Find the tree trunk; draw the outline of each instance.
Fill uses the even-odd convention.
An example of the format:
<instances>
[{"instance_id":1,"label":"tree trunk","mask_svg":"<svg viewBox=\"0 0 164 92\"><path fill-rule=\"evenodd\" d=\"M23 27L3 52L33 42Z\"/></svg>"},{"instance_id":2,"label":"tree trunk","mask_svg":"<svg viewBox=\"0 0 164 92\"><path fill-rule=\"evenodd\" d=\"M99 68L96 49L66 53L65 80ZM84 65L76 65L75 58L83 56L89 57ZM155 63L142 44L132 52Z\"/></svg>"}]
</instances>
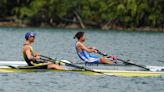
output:
<instances>
[{"instance_id":1,"label":"tree trunk","mask_svg":"<svg viewBox=\"0 0 164 92\"><path fill-rule=\"evenodd\" d=\"M85 29L86 28L82 20L79 15L75 10L74 13L76 16L80 24L81 28Z\"/></svg>"}]
</instances>

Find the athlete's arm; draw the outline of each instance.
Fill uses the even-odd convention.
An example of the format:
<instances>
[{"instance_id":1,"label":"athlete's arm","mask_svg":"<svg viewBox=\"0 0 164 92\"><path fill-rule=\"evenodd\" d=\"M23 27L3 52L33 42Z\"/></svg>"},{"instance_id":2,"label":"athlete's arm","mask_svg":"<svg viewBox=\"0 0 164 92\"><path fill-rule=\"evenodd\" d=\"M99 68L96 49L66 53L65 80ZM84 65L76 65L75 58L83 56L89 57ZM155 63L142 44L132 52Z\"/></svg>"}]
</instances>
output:
<instances>
[{"instance_id":1,"label":"athlete's arm","mask_svg":"<svg viewBox=\"0 0 164 92\"><path fill-rule=\"evenodd\" d=\"M34 53L35 58L36 56L40 56L40 53L36 52L37 53Z\"/></svg>"},{"instance_id":2,"label":"athlete's arm","mask_svg":"<svg viewBox=\"0 0 164 92\"><path fill-rule=\"evenodd\" d=\"M33 57L35 56L32 56L30 49L30 47L26 46L25 48L25 52L27 56L28 59L31 60L35 61L36 60L40 59L40 57L39 56Z\"/></svg>"},{"instance_id":3,"label":"athlete's arm","mask_svg":"<svg viewBox=\"0 0 164 92\"><path fill-rule=\"evenodd\" d=\"M89 49L96 49L96 47L94 46L88 46Z\"/></svg>"},{"instance_id":4,"label":"athlete's arm","mask_svg":"<svg viewBox=\"0 0 164 92\"><path fill-rule=\"evenodd\" d=\"M84 50L86 50L88 52L98 52L94 49L91 49L85 46L84 44L78 43L77 46Z\"/></svg>"}]
</instances>

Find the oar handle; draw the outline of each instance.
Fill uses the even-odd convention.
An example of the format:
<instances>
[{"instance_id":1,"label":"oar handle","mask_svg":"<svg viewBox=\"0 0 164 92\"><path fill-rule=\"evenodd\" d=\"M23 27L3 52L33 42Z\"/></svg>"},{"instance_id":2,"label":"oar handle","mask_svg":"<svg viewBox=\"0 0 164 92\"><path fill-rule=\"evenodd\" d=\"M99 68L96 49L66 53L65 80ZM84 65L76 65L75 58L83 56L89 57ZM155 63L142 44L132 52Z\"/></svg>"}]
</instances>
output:
<instances>
[{"instance_id":1,"label":"oar handle","mask_svg":"<svg viewBox=\"0 0 164 92\"><path fill-rule=\"evenodd\" d=\"M103 56L109 56L107 54L103 53L97 49L96 49L98 54L99 54Z\"/></svg>"},{"instance_id":2,"label":"oar handle","mask_svg":"<svg viewBox=\"0 0 164 92\"><path fill-rule=\"evenodd\" d=\"M51 63L56 63L56 59L51 58L47 56L41 55L40 56L41 58L39 59L46 61L53 62ZM46 59L45 60L45 58L46 58Z\"/></svg>"},{"instance_id":3,"label":"oar handle","mask_svg":"<svg viewBox=\"0 0 164 92\"><path fill-rule=\"evenodd\" d=\"M96 49L98 54L103 55L101 56L106 56L108 58L112 58L114 57L107 54L103 53L97 49Z\"/></svg>"},{"instance_id":4,"label":"oar handle","mask_svg":"<svg viewBox=\"0 0 164 92\"><path fill-rule=\"evenodd\" d=\"M52 59L52 58L42 55L39 56L49 59L53 60Z\"/></svg>"}]
</instances>

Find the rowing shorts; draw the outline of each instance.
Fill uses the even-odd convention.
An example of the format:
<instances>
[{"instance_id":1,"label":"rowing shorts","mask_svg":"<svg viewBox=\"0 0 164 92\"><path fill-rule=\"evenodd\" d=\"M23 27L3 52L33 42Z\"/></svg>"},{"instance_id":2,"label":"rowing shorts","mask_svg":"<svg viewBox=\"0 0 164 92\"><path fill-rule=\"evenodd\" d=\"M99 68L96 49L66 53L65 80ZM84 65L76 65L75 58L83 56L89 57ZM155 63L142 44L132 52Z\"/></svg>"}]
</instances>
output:
<instances>
[{"instance_id":1,"label":"rowing shorts","mask_svg":"<svg viewBox=\"0 0 164 92\"><path fill-rule=\"evenodd\" d=\"M40 65L42 66L38 66L37 69L48 69L48 65Z\"/></svg>"},{"instance_id":2,"label":"rowing shorts","mask_svg":"<svg viewBox=\"0 0 164 92\"><path fill-rule=\"evenodd\" d=\"M100 60L100 57L96 56L92 56L89 58L88 59L87 61L84 62L91 63L98 64Z\"/></svg>"},{"instance_id":3,"label":"rowing shorts","mask_svg":"<svg viewBox=\"0 0 164 92\"><path fill-rule=\"evenodd\" d=\"M40 63L36 62L38 63L33 63L33 66L36 66L36 69L48 69L48 64Z\"/></svg>"}]
</instances>

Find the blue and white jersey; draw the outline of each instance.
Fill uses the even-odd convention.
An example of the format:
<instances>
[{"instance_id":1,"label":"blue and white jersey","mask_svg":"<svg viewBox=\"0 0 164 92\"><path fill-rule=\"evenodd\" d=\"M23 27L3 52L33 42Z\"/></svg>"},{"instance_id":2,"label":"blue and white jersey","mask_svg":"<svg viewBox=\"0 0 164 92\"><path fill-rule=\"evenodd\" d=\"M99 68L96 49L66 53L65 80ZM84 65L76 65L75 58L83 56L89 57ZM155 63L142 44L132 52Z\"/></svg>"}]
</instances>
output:
<instances>
[{"instance_id":1,"label":"blue and white jersey","mask_svg":"<svg viewBox=\"0 0 164 92\"><path fill-rule=\"evenodd\" d=\"M77 52L79 57L85 62L96 63L98 63L100 59L100 57L96 56L89 55L91 54L85 50L80 51L82 52Z\"/></svg>"}]
</instances>

